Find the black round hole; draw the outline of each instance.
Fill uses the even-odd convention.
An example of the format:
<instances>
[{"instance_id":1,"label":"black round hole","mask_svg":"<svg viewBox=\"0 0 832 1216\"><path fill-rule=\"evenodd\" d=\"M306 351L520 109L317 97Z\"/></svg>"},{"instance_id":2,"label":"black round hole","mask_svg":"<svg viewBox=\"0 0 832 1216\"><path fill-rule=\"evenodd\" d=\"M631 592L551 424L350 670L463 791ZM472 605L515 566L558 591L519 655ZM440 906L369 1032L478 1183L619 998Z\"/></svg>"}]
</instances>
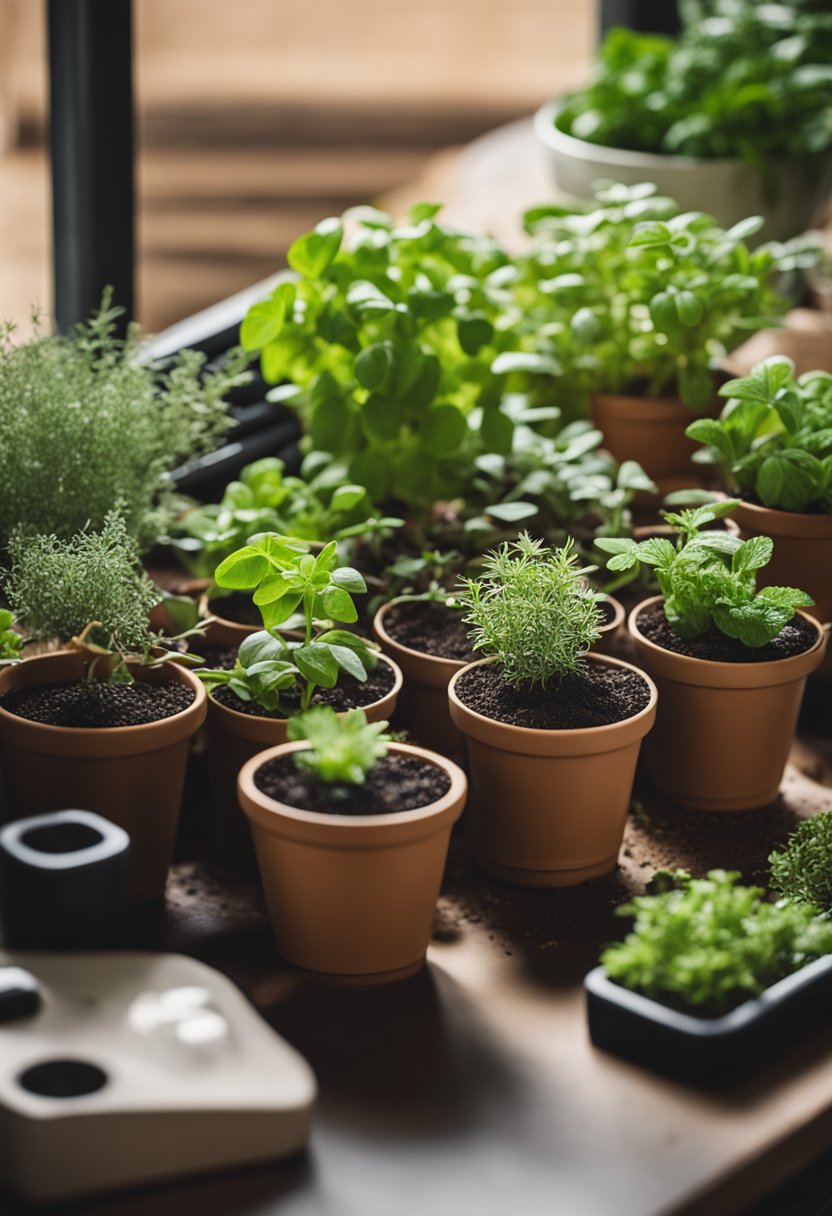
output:
<instances>
[{"instance_id":1,"label":"black round hole","mask_svg":"<svg viewBox=\"0 0 832 1216\"><path fill-rule=\"evenodd\" d=\"M64 822L32 828L22 834L21 840L27 847L45 854L58 854L75 852L90 848L100 843L104 837L99 830L88 825L80 823Z\"/></svg>"},{"instance_id":2,"label":"black round hole","mask_svg":"<svg viewBox=\"0 0 832 1216\"><path fill-rule=\"evenodd\" d=\"M19 1085L30 1093L51 1098L72 1098L92 1094L102 1089L107 1084L107 1075L100 1067L81 1060L67 1059L55 1059L32 1066L24 1071L18 1078Z\"/></svg>"}]
</instances>

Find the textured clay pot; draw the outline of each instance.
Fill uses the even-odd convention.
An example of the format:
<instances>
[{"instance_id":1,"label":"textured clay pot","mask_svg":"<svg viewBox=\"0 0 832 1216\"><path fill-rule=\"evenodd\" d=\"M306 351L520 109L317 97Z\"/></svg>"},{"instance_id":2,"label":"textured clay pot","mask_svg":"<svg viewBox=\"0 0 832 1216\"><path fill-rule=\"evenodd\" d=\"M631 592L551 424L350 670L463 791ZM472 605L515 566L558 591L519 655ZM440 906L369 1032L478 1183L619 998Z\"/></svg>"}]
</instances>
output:
<instances>
[{"instance_id":1,"label":"textured clay pot","mask_svg":"<svg viewBox=\"0 0 832 1216\"><path fill-rule=\"evenodd\" d=\"M209 695L206 732L206 752L217 819L218 832L223 845L242 856L250 852L249 833L239 812L237 796L237 780L240 770L249 759L265 749L286 743L287 719L254 716L230 709ZM363 707L368 721L376 722L390 719L394 712L403 681L402 673L394 662L382 657L380 661L389 663L395 676L393 687L385 697Z\"/></svg>"},{"instance_id":2,"label":"textured clay pot","mask_svg":"<svg viewBox=\"0 0 832 1216\"><path fill-rule=\"evenodd\" d=\"M239 773L239 801L250 822L265 895L279 953L284 959L307 970L342 975L398 979L421 969L429 942L435 905L439 893L452 826L462 813L466 795L466 778L459 767L442 756L405 744L391 744L391 753L419 757L446 772L452 784L441 800L420 809L378 816L350 816L322 814L287 806L264 795L254 784L255 771L265 763L307 745L295 742L276 747L251 759Z\"/></svg>"},{"instance_id":3,"label":"textured clay pot","mask_svg":"<svg viewBox=\"0 0 832 1216\"><path fill-rule=\"evenodd\" d=\"M16 819L73 806L98 813L124 829L132 839L125 894L134 901L163 895L174 846L190 739L205 719L207 699L204 688L192 673L172 663L160 669L135 669L136 679L156 684L174 680L194 690L193 704L173 716L141 726L85 729L45 725L21 718L0 707L0 743L7 794L7 818ZM82 678L84 657L76 652L63 651L30 659L0 672L0 695L18 689Z\"/></svg>"},{"instance_id":4,"label":"textured clay pot","mask_svg":"<svg viewBox=\"0 0 832 1216\"><path fill-rule=\"evenodd\" d=\"M447 688L452 677L465 666L466 662L437 657L406 647L390 636L385 629L384 619L391 605L386 603L376 612L373 622L373 632L384 653L396 662L405 677L402 700L399 710L400 718L409 738L415 743L446 755L456 755L462 751L464 739L451 720L448 704Z\"/></svg>"},{"instance_id":5,"label":"textured clay pot","mask_svg":"<svg viewBox=\"0 0 832 1216\"><path fill-rule=\"evenodd\" d=\"M449 687L451 717L466 737L472 791L471 806L475 842L480 865L495 876L523 885L543 887L568 886L611 872L616 865L631 798L631 791L642 738L650 731L656 712L657 690L647 678L651 699L643 710L625 721L593 728L569 730L529 729L498 722L469 709L457 695L458 672ZM634 669L617 659L589 654L588 663ZM495 661L487 658L462 670Z\"/></svg>"},{"instance_id":6,"label":"textured clay pot","mask_svg":"<svg viewBox=\"0 0 832 1216\"><path fill-rule=\"evenodd\" d=\"M680 655L656 645L641 634L638 625L640 613L662 601L655 596L634 608L628 621L638 663L650 674L659 689L659 706L655 727L645 749L648 770L655 789L685 809L728 811L762 807L776 800L793 737L806 678L823 660L828 638L817 622L801 613L817 631L815 644L803 654L769 662L732 663L708 661Z\"/></svg>"},{"instance_id":7,"label":"textured clay pot","mask_svg":"<svg viewBox=\"0 0 832 1216\"><path fill-rule=\"evenodd\" d=\"M811 595L816 603L807 612L823 623L832 621L832 514L804 514L772 509L742 501L733 513L744 539L762 534L771 537L774 543L772 559L760 574L766 584L801 588Z\"/></svg>"},{"instance_id":8,"label":"textured clay pot","mask_svg":"<svg viewBox=\"0 0 832 1216\"><path fill-rule=\"evenodd\" d=\"M700 446L685 435L685 429L698 415L676 398L655 398L596 393L591 398L591 414L594 423L604 434L604 448L620 463L629 460L635 460L656 483L662 495L702 484L702 467L691 463L691 456ZM651 495L638 495L641 501L650 501Z\"/></svg>"}]
</instances>

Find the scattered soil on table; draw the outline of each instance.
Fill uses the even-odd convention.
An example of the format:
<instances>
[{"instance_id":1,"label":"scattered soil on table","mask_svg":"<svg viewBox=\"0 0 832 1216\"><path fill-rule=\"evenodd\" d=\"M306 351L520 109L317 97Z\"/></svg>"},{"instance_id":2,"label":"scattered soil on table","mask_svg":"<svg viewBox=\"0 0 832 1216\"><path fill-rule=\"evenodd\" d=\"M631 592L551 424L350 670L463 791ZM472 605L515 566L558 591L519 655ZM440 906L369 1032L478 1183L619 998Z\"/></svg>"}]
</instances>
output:
<instances>
[{"instance_id":1,"label":"scattered soil on table","mask_svg":"<svg viewBox=\"0 0 832 1216\"><path fill-rule=\"evenodd\" d=\"M298 769L291 756L282 757L265 764L256 771L254 779L258 789L267 796L290 806L319 813L343 815L381 815L411 810L431 805L445 795L450 787L450 780L446 773L434 765L415 757L391 754L376 762L367 775L363 786L329 785L313 774Z\"/></svg>"},{"instance_id":2,"label":"scattered soil on table","mask_svg":"<svg viewBox=\"0 0 832 1216\"><path fill-rule=\"evenodd\" d=\"M153 685L137 681L128 685L76 681L43 685L35 688L13 691L0 698L0 704L6 710L28 720L48 725L92 729L145 725L173 716L193 703L195 696L193 689L180 683Z\"/></svg>"},{"instance_id":3,"label":"scattered soil on table","mask_svg":"<svg viewBox=\"0 0 832 1216\"><path fill-rule=\"evenodd\" d=\"M461 611L444 605L421 601L411 601L393 605L385 614L383 624L390 636L401 645L424 654L451 660L469 662L478 657L469 640L468 634L469 626L464 623Z\"/></svg>"},{"instance_id":4,"label":"scattered soil on table","mask_svg":"<svg viewBox=\"0 0 832 1216\"><path fill-rule=\"evenodd\" d=\"M393 670L388 663L381 660L365 682L361 682L350 676L343 676L336 687L330 689L318 688L312 699L312 705L329 705L339 712L367 706L385 697L391 690L395 682ZM264 710L254 703L242 701L228 686L220 686L211 693L215 700L226 707L254 717L282 718L281 714ZM299 694L294 690L289 690L284 696L284 701L293 709L300 709Z\"/></svg>"},{"instance_id":5,"label":"scattered soil on table","mask_svg":"<svg viewBox=\"0 0 832 1216\"><path fill-rule=\"evenodd\" d=\"M655 604L638 615L638 629L648 640L665 649L684 656L718 662L735 663L752 663L774 661L802 654L813 646L817 639L816 628L797 615L772 642L760 647L749 647L712 627L703 637L686 641L675 634L668 623L661 605Z\"/></svg>"},{"instance_id":6,"label":"scattered soil on table","mask_svg":"<svg viewBox=\"0 0 832 1216\"><path fill-rule=\"evenodd\" d=\"M258 607L254 604L252 596L242 592L232 592L231 594L208 600L207 606L211 615L243 625L263 627L262 616Z\"/></svg>"},{"instance_id":7,"label":"scattered soil on table","mask_svg":"<svg viewBox=\"0 0 832 1216\"><path fill-rule=\"evenodd\" d=\"M495 664L475 668L459 676L455 687L458 697L469 708L495 721L528 728L550 730L582 729L612 724L634 716L647 706L650 696L648 685L637 673L624 668L587 665L586 675L569 675L545 689L524 690L512 688L504 682Z\"/></svg>"}]
</instances>

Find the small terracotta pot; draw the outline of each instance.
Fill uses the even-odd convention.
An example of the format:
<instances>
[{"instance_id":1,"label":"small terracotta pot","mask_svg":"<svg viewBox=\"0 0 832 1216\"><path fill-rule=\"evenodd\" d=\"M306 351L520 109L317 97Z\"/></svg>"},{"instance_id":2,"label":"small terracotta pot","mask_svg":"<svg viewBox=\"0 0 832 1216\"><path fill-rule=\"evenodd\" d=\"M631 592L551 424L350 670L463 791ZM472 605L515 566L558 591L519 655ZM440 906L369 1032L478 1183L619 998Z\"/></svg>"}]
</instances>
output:
<instances>
[{"instance_id":1,"label":"small terracotta pot","mask_svg":"<svg viewBox=\"0 0 832 1216\"><path fill-rule=\"evenodd\" d=\"M611 620L600 628L600 637L592 644L592 652L605 655L614 653L617 643L618 635L625 618L625 612L622 604L614 597L605 593L601 598L603 602L609 605L613 613Z\"/></svg>"},{"instance_id":2,"label":"small terracotta pot","mask_svg":"<svg viewBox=\"0 0 832 1216\"><path fill-rule=\"evenodd\" d=\"M454 674L466 665L466 661L442 658L411 649L398 642L385 630L384 619L392 604L384 604L376 613L372 624L373 632L383 652L397 663L405 678L402 701L399 712L409 737L415 743L446 755L455 755L462 751L464 739L451 720L447 693L448 685Z\"/></svg>"},{"instance_id":3,"label":"small terracotta pot","mask_svg":"<svg viewBox=\"0 0 832 1216\"><path fill-rule=\"evenodd\" d=\"M111 728L69 728L32 722L0 708L0 746L7 789L7 817L13 819L55 811L68 806L96 812L126 830L132 840L126 886L127 898L138 900L162 896L173 853L190 739L205 719L207 699L204 688L192 673L172 664L162 669L134 669L136 679L156 684L171 680L187 685L195 694L191 705L175 715L146 725ZM0 694L23 688L80 679L83 673L84 657L76 652L64 651L29 659L0 673Z\"/></svg>"},{"instance_id":4,"label":"small terracotta pot","mask_svg":"<svg viewBox=\"0 0 832 1216\"><path fill-rule=\"evenodd\" d=\"M653 398L597 393L591 397L591 414L594 424L603 432L605 449L620 463L629 460L637 461L648 475L655 481L662 495L672 491L702 484L701 467L692 463L691 458L699 445L685 435L685 429L698 415L676 398L665 397ZM641 501L649 501L650 495L641 495Z\"/></svg>"},{"instance_id":5,"label":"small terracotta pot","mask_svg":"<svg viewBox=\"0 0 832 1216\"><path fill-rule=\"evenodd\" d=\"M807 612L823 623L832 621L832 514L806 514L777 510L742 501L733 513L744 539L759 535L768 535L774 541L774 551L770 562L761 572L760 577L766 584L799 588L811 595L816 603Z\"/></svg>"},{"instance_id":6,"label":"small terracotta pot","mask_svg":"<svg viewBox=\"0 0 832 1216\"><path fill-rule=\"evenodd\" d=\"M648 640L638 629L639 614L662 601L654 596L633 609L628 623L638 662L650 673L659 690L659 707L655 728L645 748L648 771L656 789L682 807L697 810L729 811L761 807L776 800L793 738L806 678L822 662L828 640L817 622L801 613L818 634L814 645L801 655L767 662L736 663L714 662L677 654Z\"/></svg>"},{"instance_id":7,"label":"small terracotta pot","mask_svg":"<svg viewBox=\"0 0 832 1216\"><path fill-rule=\"evenodd\" d=\"M209 600L207 593L201 596L199 602L199 614L201 619L213 618L204 635L206 644L221 649L237 649L247 637L263 630L264 625L247 625L222 617L217 606L221 604L221 599Z\"/></svg>"},{"instance_id":8,"label":"small terracotta pot","mask_svg":"<svg viewBox=\"0 0 832 1216\"><path fill-rule=\"evenodd\" d=\"M265 895L279 953L285 960L308 970L333 974L400 978L421 968L430 939L434 909L440 888L452 826L462 813L466 795L466 779L460 768L443 756L405 744L391 744L390 753L415 756L441 769L451 780L450 790L438 801L420 809L378 816L350 816L323 814L291 807L266 797L255 785L254 774L264 763L307 746L297 742L277 746L249 760L239 774L239 802L250 822Z\"/></svg>"},{"instance_id":9,"label":"small terracotta pot","mask_svg":"<svg viewBox=\"0 0 832 1216\"><path fill-rule=\"evenodd\" d=\"M231 709L209 696L206 729L206 753L220 838L229 849L243 855L250 851L249 837L245 822L239 814L237 795L237 780L240 770L249 759L265 749L287 742L287 719L254 716ZM395 677L393 687L385 697L363 707L368 721L375 722L391 719L403 684L402 673L394 662L383 656L380 661L390 663Z\"/></svg>"},{"instance_id":10,"label":"small terracotta pot","mask_svg":"<svg viewBox=\"0 0 832 1216\"><path fill-rule=\"evenodd\" d=\"M449 687L451 717L466 737L472 790L471 806L476 847L481 866L496 876L522 885L543 887L570 886L610 872L615 868L630 804L633 781L642 738L649 732L655 718L657 693L651 681L638 671L650 689L649 705L632 717L612 725L572 730L531 729L498 722L468 708L455 692L461 673L457 673ZM634 670L627 662L590 653L588 663ZM463 671L495 660L485 659L467 666Z\"/></svg>"}]
</instances>

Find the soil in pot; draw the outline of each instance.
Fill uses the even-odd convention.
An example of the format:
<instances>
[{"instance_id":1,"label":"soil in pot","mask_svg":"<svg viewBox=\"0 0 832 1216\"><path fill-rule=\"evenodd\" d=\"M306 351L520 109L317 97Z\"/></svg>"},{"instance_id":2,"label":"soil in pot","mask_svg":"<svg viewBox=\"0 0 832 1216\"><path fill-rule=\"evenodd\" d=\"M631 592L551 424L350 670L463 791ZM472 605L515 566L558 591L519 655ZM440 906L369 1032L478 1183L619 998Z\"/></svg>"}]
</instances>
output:
<instances>
[{"instance_id":1,"label":"soil in pot","mask_svg":"<svg viewBox=\"0 0 832 1216\"><path fill-rule=\"evenodd\" d=\"M254 604L252 596L242 592L232 592L231 594L207 600L207 606L212 615L246 626L255 626L262 630L262 616L258 607Z\"/></svg>"},{"instance_id":2,"label":"soil in pot","mask_svg":"<svg viewBox=\"0 0 832 1216\"><path fill-rule=\"evenodd\" d=\"M474 667L460 675L455 686L458 697L470 709L492 720L513 726L539 730L576 730L610 725L634 716L647 706L650 698L649 688L639 674L625 667L587 667L586 674L566 676L544 689L517 689L507 685L494 664Z\"/></svg>"},{"instance_id":3,"label":"soil in pot","mask_svg":"<svg viewBox=\"0 0 832 1216\"><path fill-rule=\"evenodd\" d=\"M343 676L336 687L330 689L318 688L312 698L312 705L329 705L339 713L355 708L362 708L382 699L390 693L395 683L395 673L387 662L380 662L364 683L349 676ZM220 686L211 693L214 699L227 708L253 717L282 719L286 715L267 711L255 703L242 701L228 686ZM293 710L300 709L300 693L291 688L284 695L284 701Z\"/></svg>"},{"instance_id":4,"label":"soil in pot","mask_svg":"<svg viewBox=\"0 0 832 1216\"><path fill-rule=\"evenodd\" d=\"M297 767L291 756L284 756L262 765L254 775L255 786L266 796L287 805L315 812L348 816L381 815L406 811L428 806L438 801L448 792L451 783L447 773L433 764L413 756L389 754L376 762L368 773L364 784L356 786L334 786Z\"/></svg>"},{"instance_id":5,"label":"soil in pot","mask_svg":"<svg viewBox=\"0 0 832 1216\"><path fill-rule=\"evenodd\" d=\"M469 640L469 626L464 623L461 612L441 604L436 604L425 601L410 601L392 605L384 615L384 625L386 632L400 645L427 655L454 661L472 662L477 656Z\"/></svg>"},{"instance_id":6,"label":"soil in pot","mask_svg":"<svg viewBox=\"0 0 832 1216\"><path fill-rule=\"evenodd\" d=\"M195 695L192 688L179 684L152 685L136 682L129 684L106 684L82 680L47 684L28 689L16 690L0 698L0 705L9 712L30 721L52 726L93 729L137 726L159 721L179 713L193 703Z\"/></svg>"},{"instance_id":7,"label":"soil in pot","mask_svg":"<svg viewBox=\"0 0 832 1216\"><path fill-rule=\"evenodd\" d=\"M756 663L788 658L805 652L815 645L817 638L816 630L804 618L795 617L774 640L761 647L749 647L712 627L705 635L695 639L682 639L671 629L660 604L654 604L639 615L639 630L650 642L674 653L692 658L725 663Z\"/></svg>"}]
</instances>

